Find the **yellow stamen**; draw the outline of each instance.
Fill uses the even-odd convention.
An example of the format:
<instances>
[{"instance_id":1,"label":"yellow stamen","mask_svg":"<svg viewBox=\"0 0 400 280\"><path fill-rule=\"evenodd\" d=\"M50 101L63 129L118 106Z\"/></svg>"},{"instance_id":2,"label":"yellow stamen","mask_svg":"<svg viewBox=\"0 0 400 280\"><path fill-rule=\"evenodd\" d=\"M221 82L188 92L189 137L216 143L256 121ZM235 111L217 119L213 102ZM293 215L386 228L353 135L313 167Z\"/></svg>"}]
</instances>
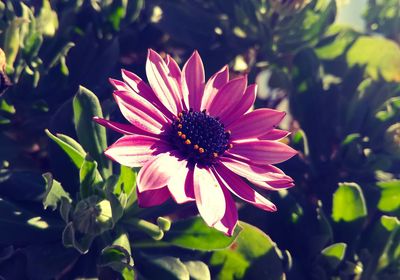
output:
<instances>
[{"instance_id":1,"label":"yellow stamen","mask_svg":"<svg viewBox=\"0 0 400 280\"><path fill-rule=\"evenodd\" d=\"M180 137L185 140L186 139L186 135L184 134L183 133Z\"/></svg>"},{"instance_id":2,"label":"yellow stamen","mask_svg":"<svg viewBox=\"0 0 400 280\"><path fill-rule=\"evenodd\" d=\"M213 155L214 158L218 157L218 153L214 152Z\"/></svg>"},{"instance_id":3,"label":"yellow stamen","mask_svg":"<svg viewBox=\"0 0 400 280\"><path fill-rule=\"evenodd\" d=\"M196 150L200 149L198 148L200 147L196 144L192 147Z\"/></svg>"},{"instance_id":4,"label":"yellow stamen","mask_svg":"<svg viewBox=\"0 0 400 280\"><path fill-rule=\"evenodd\" d=\"M199 148L199 150L198 150L200 154L204 153L205 150L203 148Z\"/></svg>"},{"instance_id":5,"label":"yellow stamen","mask_svg":"<svg viewBox=\"0 0 400 280\"><path fill-rule=\"evenodd\" d=\"M192 142L188 139L184 142L186 145L190 145L191 143Z\"/></svg>"},{"instance_id":6,"label":"yellow stamen","mask_svg":"<svg viewBox=\"0 0 400 280\"><path fill-rule=\"evenodd\" d=\"M233 148L233 144L231 142L228 146L229 149L232 149Z\"/></svg>"},{"instance_id":7,"label":"yellow stamen","mask_svg":"<svg viewBox=\"0 0 400 280\"><path fill-rule=\"evenodd\" d=\"M182 127L182 124L178 124L177 128L178 127L180 129L182 129L183 125Z\"/></svg>"},{"instance_id":8,"label":"yellow stamen","mask_svg":"<svg viewBox=\"0 0 400 280\"><path fill-rule=\"evenodd\" d=\"M178 136L181 136L182 134L181 130L180 132L179 130L177 133Z\"/></svg>"},{"instance_id":9,"label":"yellow stamen","mask_svg":"<svg viewBox=\"0 0 400 280\"><path fill-rule=\"evenodd\" d=\"M178 116L180 118L184 115L181 113L179 113Z\"/></svg>"}]
</instances>

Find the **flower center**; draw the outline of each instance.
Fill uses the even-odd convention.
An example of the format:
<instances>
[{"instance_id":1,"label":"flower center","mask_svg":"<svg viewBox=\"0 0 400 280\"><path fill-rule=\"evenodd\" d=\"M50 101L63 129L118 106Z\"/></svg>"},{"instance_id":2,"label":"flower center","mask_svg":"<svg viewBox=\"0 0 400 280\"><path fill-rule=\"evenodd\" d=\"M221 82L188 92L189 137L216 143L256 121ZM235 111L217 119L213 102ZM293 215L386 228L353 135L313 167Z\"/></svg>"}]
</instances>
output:
<instances>
[{"instance_id":1,"label":"flower center","mask_svg":"<svg viewBox=\"0 0 400 280\"><path fill-rule=\"evenodd\" d=\"M208 115L204 109L202 112L196 112L191 109L188 111L181 111L172 123L172 132L171 139L173 144L191 161L207 165L211 165L217 157L221 155L228 149L232 148L232 144L229 143L230 131L225 131L224 126L219 120L220 119Z\"/></svg>"}]
</instances>

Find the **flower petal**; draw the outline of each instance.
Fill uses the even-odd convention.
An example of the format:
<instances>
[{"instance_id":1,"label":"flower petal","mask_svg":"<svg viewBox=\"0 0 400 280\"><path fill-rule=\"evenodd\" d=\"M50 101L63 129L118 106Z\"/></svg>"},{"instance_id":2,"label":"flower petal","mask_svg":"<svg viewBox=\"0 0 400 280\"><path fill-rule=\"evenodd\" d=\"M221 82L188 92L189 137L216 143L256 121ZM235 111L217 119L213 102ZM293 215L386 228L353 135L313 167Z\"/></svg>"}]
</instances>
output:
<instances>
[{"instance_id":1,"label":"flower petal","mask_svg":"<svg viewBox=\"0 0 400 280\"><path fill-rule=\"evenodd\" d=\"M276 141L260 140L248 140L250 141L237 142L233 142L233 148L226 152L228 156L230 154L240 159L247 160L255 164L274 164L282 162L287 160L297 154L297 151L293 149L285 144Z\"/></svg>"},{"instance_id":2,"label":"flower petal","mask_svg":"<svg viewBox=\"0 0 400 280\"><path fill-rule=\"evenodd\" d=\"M293 187L294 185L293 181L290 182L286 180L280 180L264 182L263 181L259 181L248 179L248 180L256 186L264 189L274 191L283 189L287 189Z\"/></svg>"},{"instance_id":3,"label":"flower petal","mask_svg":"<svg viewBox=\"0 0 400 280\"><path fill-rule=\"evenodd\" d=\"M222 165L218 165L216 168L216 173L219 179L224 185L228 189L234 194L243 200L261 209L268 211L276 211L276 206L272 202L265 198L254 190L249 186L238 176L232 172Z\"/></svg>"},{"instance_id":4,"label":"flower petal","mask_svg":"<svg viewBox=\"0 0 400 280\"><path fill-rule=\"evenodd\" d=\"M218 92L207 109L208 113L213 116L218 117L222 120L228 116L236 107L240 102L247 84L247 78L248 77L244 76L239 78L234 79L225 84Z\"/></svg>"},{"instance_id":5,"label":"flower petal","mask_svg":"<svg viewBox=\"0 0 400 280\"><path fill-rule=\"evenodd\" d=\"M174 115L175 115L182 110L182 95L177 81L173 78L171 73L168 67L162 58L154 51L150 49L148 53L148 56L146 64L146 72L149 83L155 94L162 104Z\"/></svg>"},{"instance_id":6,"label":"flower petal","mask_svg":"<svg viewBox=\"0 0 400 280\"><path fill-rule=\"evenodd\" d=\"M115 161L123 165L131 167L141 167L148 161L158 154L163 153L171 149L168 143L158 138L144 135L139 135L130 135L124 136L119 139L113 144L105 151L105 155Z\"/></svg>"},{"instance_id":7,"label":"flower petal","mask_svg":"<svg viewBox=\"0 0 400 280\"><path fill-rule=\"evenodd\" d=\"M272 109L265 108L261 109L258 109L243 115L230 125L226 127L232 132L231 137L232 140L243 139L249 139L258 137L265 134L270 130L274 128L282 119L285 115L285 113L280 111L274 110Z\"/></svg>"},{"instance_id":8,"label":"flower petal","mask_svg":"<svg viewBox=\"0 0 400 280\"><path fill-rule=\"evenodd\" d=\"M168 188L170 192L176 203L180 204L195 200L193 182L193 167L190 167L186 161L180 161L180 166L176 171L175 169L173 174L168 183Z\"/></svg>"},{"instance_id":9,"label":"flower petal","mask_svg":"<svg viewBox=\"0 0 400 280\"><path fill-rule=\"evenodd\" d=\"M188 96L189 104L189 108L193 108L196 112L200 110L201 103L204 89L205 79L204 67L200 56L196 50L194 52L185 64L183 68L182 83L183 96Z\"/></svg>"},{"instance_id":10,"label":"flower petal","mask_svg":"<svg viewBox=\"0 0 400 280\"><path fill-rule=\"evenodd\" d=\"M226 65L211 77L207 82L205 86L201 104L201 110L208 109L212 101L215 97L217 93L229 80L229 70L227 65Z\"/></svg>"},{"instance_id":11,"label":"flower petal","mask_svg":"<svg viewBox=\"0 0 400 280\"><path fill-rule=\"evenodd\" d=\"M133 91L152 103L153 104L161 105L159 104L161 104L156 96L150 86L145 83L141 78L132 72L128 71L129 70L122 69L121 72L122 77L125 82Z\"/></svg>"},{"instance_id":12,"label":"flower petal","mask_svg":"<svg viewBox=\"0 0 400 280\"><path fill-rule=\"evenodd\" d=\"M230 193L227 189L223 188L222 189L225 197L226 205L225 213L222 219L215 224L214 227L215 228L220 231L224 232L227 236L232 236L238 221L238 212L234 201Z\"/></svg>"},{"instance_id":13,"label":"flower petal","mask_svg":"<svg viewBox=\"0 0 400 280\"><path fill-rule=\"evenodd\" d=\"M255 84L251 84L253 85L248 86L240 102L235 109L236 110L233 110L231 114L227 115L228 116L222 120L227 128L231 123L235 122L239 117L240 117L250 110L255 102L257 90L257 85Z\"/></svg>"},{"instance_id":14,"label":"flower petal","mask_svg":"<svg viewBox=\"0 0 400 280\"><path fill-rule=\"evenodd\" d=\"M137 181L137 185L139 193L140 192L151 190L159 189L167 185L169 181L181 164L180 160L171 153L162 153L153 158L146 163L140 170L138 174Z\"/></svg>"},{"instance_id":15,"label":"flower petal","mask_svg":"<svg viewBox=\"0 0 400 280\"><path fill-rule=\"evenodd\" d=\"M148 133L130 124L124 124L111 121L101 118L98 117L94 117L93 120L97 123L107 128L109 128L115 131L126 135L127 134L141 134L148 135Z\"/></svg>"},{"instance_id":16,"label":"flower petal","mask_svg":"<svg viewBox=\"0 0 400 280\"><path fill-rule=\"evenodd\" d=\"M136 94L125 91L115 91L114 94L115 99L119 107L121 112L128 121L135 126L145 131L156 134L160 133L163 127L168 121L162 113L152 104L142 97Z\"/></svg>"},{"instance_id":17,"label":"flower petal","mask_svg":"<svg viewBox=\"0 0 400 280\"><path fill-rule=\"evenodd\" d=\"M140 207L150 207L157 206L162 204L170 198L170 196L171 196L167 187L165 187L158 189L154 190L150 190L140 193L138 191L138 203Z\"/></svg>"},{"instance_id":18,"label":"flower petal","mask_svg":"<svg viewBox=\"0 0 400 280\"><path fill-rule=\"evenodd\" d=\"M110 78L109 77L109 81L113 86L116 90L120 90L131 91L131 89L125 82L118 80Z\"/></svg>"},{"instance_id":19,"label":"flower petal","mask_svg":"<svg viewBox=\"0 0 400 280\"><path fill-rule=\"evenodd\" d=\"M200 168L196 166L194 170L194 189L196 204L200 214L204 220L209 226L213 226L222 219L225 213L226 204L224 195L222 189L217 180L213 174L209 169L205 168Z\"/></svg>"},{"instance_id":20,"label":"flower petal","mask_svg":"<svg viewBox=\"0 0 400 280\"><path fill-rule=\"evenodd\" d=\"M278 129L273 129L271 130L265 134L259 137L258 138L258 139L263 140L280 140L290 135L291 133L287 131Z\"/></svg>"},{"instance_id":21,"label":"flower petal","mask_svg":"<svg viewBox=\"0 0 400 280\"><path fill-rule=\"evenodd\" d=\"M294 179L284 174L274 172L275 170L269 165L255 165L248 162L243 161L227 157L221 157L220 162L227 168L237 174L250 180L261 181L266 181L266 182L279 180L284 181L288 183L292 183Z\"/></svg>"}]
</instances>

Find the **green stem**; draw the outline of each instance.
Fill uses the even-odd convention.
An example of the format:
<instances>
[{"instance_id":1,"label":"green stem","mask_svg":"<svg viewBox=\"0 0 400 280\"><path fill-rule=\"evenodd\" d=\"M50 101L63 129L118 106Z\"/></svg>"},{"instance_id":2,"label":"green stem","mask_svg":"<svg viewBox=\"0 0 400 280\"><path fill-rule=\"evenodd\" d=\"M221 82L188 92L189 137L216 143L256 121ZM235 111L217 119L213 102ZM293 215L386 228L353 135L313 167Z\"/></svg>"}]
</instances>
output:
<instances>
[{"instance_id":1,"label":"green stem","mask_svg":"<svg viewBox=\"0 0 400 280\"><path fill-rule=\"evenodd\" d=\"M154 239L156 240L160 240L164 237L164 232L156 225L152 223L142 219L133 218L129 218L123 221L122 221L125 225L134 227L135 228L139 230L144 232Z\"/></svg>"}]
</instances>

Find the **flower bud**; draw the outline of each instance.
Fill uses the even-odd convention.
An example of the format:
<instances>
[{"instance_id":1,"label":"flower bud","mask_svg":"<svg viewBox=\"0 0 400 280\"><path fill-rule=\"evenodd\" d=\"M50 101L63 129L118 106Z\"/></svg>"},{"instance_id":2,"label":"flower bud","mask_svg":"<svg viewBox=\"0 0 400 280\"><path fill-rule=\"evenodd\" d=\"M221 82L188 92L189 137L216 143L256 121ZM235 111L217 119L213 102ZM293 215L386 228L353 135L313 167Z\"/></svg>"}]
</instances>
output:
<instances>
[{"instance_id":1,"label":"flower bud","mask_svg":"<svg viewBox=\"0 0 400 280\"><path fill-rule=\"evenodd\" d=\"M88 234L95 235L100 234L105 231L111 228L113 224L112 219L112 210L110 202L106 199L102 199L96 196L91 196L86 199L79 201L75 208L73 215L73 223L75 228L80 232L84 234Z\"/></svg>"}]
</instances>

